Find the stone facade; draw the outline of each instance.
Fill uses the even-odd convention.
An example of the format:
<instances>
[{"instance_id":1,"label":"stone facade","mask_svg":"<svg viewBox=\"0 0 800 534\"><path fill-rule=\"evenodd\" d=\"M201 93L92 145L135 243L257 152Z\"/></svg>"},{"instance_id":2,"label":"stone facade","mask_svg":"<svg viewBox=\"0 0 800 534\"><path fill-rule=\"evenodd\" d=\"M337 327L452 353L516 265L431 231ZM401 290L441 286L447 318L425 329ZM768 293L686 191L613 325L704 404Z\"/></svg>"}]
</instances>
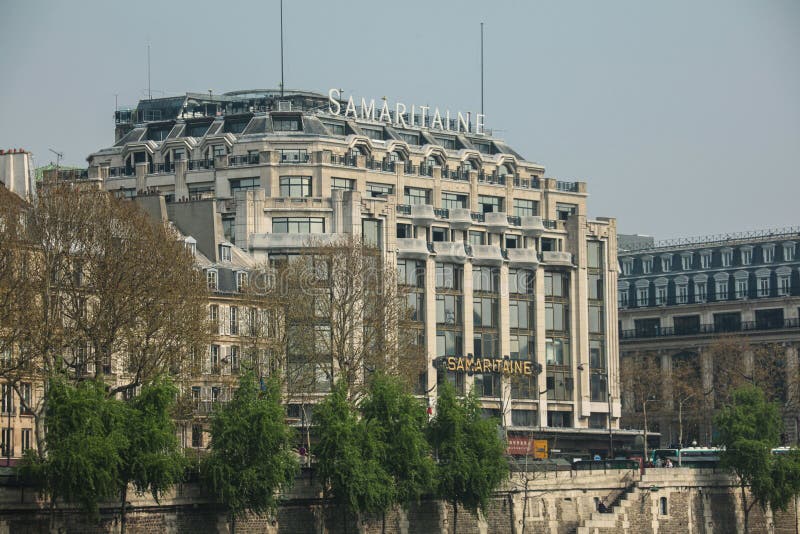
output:
<instances>
[{"instance_id":1,"label":"stone facade","mask_svg":"<svg viewBox=\"0 0 800 534\"><path fill-rule=\"evenodd\" d=\"M485 515L476 516L459 508L457 523L457 534L522 534L526 533L577 534L655 533L664 534L726 534L743 531L740 494L732 479L723 472L703 469L650 469L643 477L636 471L559 472L528 474L527 491L523 474L517 473L491 500ZM309 479L299 479L296 486L282 503L274 516L249 515L237 520L236 531L243 533L347 533L376 534L382 532L383 520L378 517L344 518L340 510L319 498L318 489ZM128 515L128 532L133 533L228 532L225 514L191 484L185 484L163 500L160 507L146 496L132 496L132 508ZM47 504L38 500L32 492L15 487L1 487L0 492L0 534L43 532L49 527ZM386 513L384 531L389 534L453 534L453 510L451 504L424 499L406 511L399 510ZM90 522L73 508L58 506L55 523L59 532L113 533L119 530L115 509L102 509L99 523ZM750 516L751 532L786 534L798 532L798 504L796 500L784 511L765 513L755 505ZM595 504L601 500L610 504L610 513L597 513Z\"/></svg>"}]
</instances>

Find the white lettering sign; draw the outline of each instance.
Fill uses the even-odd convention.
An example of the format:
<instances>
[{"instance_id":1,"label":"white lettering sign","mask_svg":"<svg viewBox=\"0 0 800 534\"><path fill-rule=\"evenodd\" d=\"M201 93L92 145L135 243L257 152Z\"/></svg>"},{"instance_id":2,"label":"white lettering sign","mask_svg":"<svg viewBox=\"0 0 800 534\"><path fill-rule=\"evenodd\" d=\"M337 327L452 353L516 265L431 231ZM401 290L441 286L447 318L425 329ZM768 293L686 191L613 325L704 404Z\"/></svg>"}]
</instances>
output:
<instances>
[{"instance_id":1,"label":"white lettering sign","mask_svg":"<svg viewBox=\"0 0 800 534\"><path fill-rule=\"evenodd\" d=\"M403 102L396 102L392 108L385 97L379 111L373 98L368 101L364 98L360 98L360 112L353 96L348 97L343 114L342 109L341 91L337 89L330 89L328 94L329 98L329 112L334 115L343 115L348 118L383 122L399 128L419 127L461 133L485 134L485 115L480 113L474 115L475 119L473 124L471 112L462 113L461 111L456 112L455 119L451 121L451 113L449 109L443 112L437 107L411 105L407 120L406 117L408 107Z\"/></svg>"}]
</instances>

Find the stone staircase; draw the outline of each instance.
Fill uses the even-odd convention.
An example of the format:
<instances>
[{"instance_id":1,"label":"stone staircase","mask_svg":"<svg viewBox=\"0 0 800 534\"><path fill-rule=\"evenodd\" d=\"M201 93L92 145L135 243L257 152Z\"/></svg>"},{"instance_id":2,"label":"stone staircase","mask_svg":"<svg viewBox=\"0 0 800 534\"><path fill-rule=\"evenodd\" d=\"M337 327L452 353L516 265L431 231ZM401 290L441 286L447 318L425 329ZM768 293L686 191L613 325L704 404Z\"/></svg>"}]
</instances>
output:
<instances>
[{"instance_id":1,"label":"stone staircase","mask_svg":"<svg viewBox=\"0 0 800 534\"><path fill-rule=\"evenodd\" d=\"M610 503L607 507L607 512L603 513L595 511L591 513L589 518L583 520L576 530L576 534L597 534L609 532L628 532L630 526L628 521L627 510L631 502L630 498L637 489L638 481L632 477L627 482L626 487L621 490L617 490L608 496L605 501Z\"/></svg>"}]
</instances>

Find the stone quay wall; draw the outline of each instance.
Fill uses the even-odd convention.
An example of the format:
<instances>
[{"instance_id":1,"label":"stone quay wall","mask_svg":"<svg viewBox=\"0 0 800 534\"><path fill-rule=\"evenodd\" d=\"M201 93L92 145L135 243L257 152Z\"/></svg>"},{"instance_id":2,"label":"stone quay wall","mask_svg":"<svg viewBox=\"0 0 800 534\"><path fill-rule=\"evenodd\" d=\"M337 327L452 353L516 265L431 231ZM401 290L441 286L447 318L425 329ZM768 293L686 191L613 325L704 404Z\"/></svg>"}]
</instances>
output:
<instances>
[{"instance_id":1,"label":"stone quay wall","mask_svg":"<svg viewBox=\"0 0 800 534\"><path fill-rule=\"evenodd\" d=\"M731 477L722 471L708 469L651 469L643 476L637 471L616 470L516 473L493 497L486 513L476 516L459 507L455 531L452 504L426 498L407 510L393 510L382 517L345 517L341 510L322 498L319 486L308 470L299 478L290 493L286 494L274 516L249 515L236 521L236 531L240 533L378 534L384 531L389 534L440 533L513 534L546 533L551 534L672 533L725 534L744 531L739 490ZM126 528L131 534L176 533L225 533L230 531L224 511L195 484L181 484L157 503L148 495L139 496L130 491ZM50 507L29 488L3 485L0 489L0 534L21 534L47 532L50 528ZM92 521L74 507L58 503L54 516L54 533L114 533L119 531L118 505L110 502L102 506L99 521ZM764 512L756 505L751 513L751 532L786 534L800 532L799 500L795 500L786 511ZM600 500L609 506L609 513L597 513L597 504Z\"/></svg>"}]
</instances>

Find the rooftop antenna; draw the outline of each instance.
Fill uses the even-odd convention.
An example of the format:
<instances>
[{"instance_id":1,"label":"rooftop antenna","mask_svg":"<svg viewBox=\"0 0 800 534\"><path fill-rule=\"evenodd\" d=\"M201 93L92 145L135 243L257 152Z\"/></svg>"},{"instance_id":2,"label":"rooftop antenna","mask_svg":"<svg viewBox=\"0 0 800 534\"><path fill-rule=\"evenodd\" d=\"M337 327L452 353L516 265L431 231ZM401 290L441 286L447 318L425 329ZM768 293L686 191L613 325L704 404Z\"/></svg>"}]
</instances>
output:
<instances>
[{"instance_id":1,"label":"rooftop antenna","mask_svg":"<svg viewBox=\"0 0 800 534\"><path fill-rule=\"evenodd\" d=\"M150 43L148 39L147 48L147 64L148 86L148 99L152 101L151 82L151 74L150 51Z\"/></svg>"},{"instance_id":2,"label":"rooftop antenna","mask_svg":"<svg viewBox=\"0 0 800 534\"><path fill-rule=\"evenodd\" d=\"M280 41L281 63L281 81L280 85L281 91L281 97L285 96L284 95L284 43L283 20L283 0L280 0Z\"/></svg>"},{"instance_id":3,"label":"rooftop antenna","mask_svg":"<svg viewBox=\"0 0 800 534\"><path fill-rule=\"evenodd\" d=\"M480 68L481 90L481 114L484 115L484 24L482 21L480 24Z\"/></svg>"},{"instance_id":4,"label":"rooftop antenna","mask_svg":"<svg viewBox=\"0 0 800 534\"><path fill-rule=\"evenodd\" d=\"M58 173L59 168L60 164L60 161L63 157L63 152L59 152L51 148L48 148L49 151L56 155L57 159L56 164L56 172Z\"/></svg>"}]
</instances>

